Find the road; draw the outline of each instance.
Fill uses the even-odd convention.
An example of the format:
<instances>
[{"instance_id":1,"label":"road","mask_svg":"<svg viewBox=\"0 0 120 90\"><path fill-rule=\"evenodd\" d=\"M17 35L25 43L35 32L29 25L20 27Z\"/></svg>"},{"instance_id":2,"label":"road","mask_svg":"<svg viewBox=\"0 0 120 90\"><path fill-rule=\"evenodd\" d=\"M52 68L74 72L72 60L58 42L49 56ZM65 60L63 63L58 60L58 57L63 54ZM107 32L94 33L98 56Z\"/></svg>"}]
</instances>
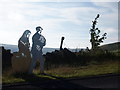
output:
<instances>
[{"instance_id":1,"label":"road","mask_svg":"<svg viewBox=\"0 0 120 90\"><path fill-rule=\"evenodd\" d=\"M75 84L80 85L84 87L93 88L120 88L120 76L105 76L101 77L89 78L88 78L81 80L83 79L79 80L71 80L69 81Z\"/></svg>"},{"instance_id":2,"label":"road","mask_svg":"<svg viewBox=\"0 0 120 90\"><path fill-rule=\"evenodd\" d=\"M101 76L93 77L81 78L69 79L65 80L67 79L63 80L65 79L54 80L50 80L46 82L47 81L43 82L39 82L29 83L30 82L26 83L13 85L3 85L3 90L11 88L10 89L14 88L12 89L19 88L101 88L99 89L106 88L120 88L120 75L108 75L106 76Z\"/></svg>"}]
</instances>

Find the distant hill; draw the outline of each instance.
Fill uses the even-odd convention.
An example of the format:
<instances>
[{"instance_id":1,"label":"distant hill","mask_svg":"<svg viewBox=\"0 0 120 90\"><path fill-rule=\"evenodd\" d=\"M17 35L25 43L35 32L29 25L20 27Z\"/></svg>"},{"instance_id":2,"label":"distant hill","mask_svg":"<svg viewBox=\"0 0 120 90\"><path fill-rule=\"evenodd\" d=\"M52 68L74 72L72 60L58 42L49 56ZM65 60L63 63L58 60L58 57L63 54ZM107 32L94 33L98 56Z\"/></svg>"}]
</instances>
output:
<instances>
[{"instance_id":1,"label":"distant hill","mask_svg":"<svg viewBox=\"0 0 120 90\"><path fill-rule=\"evenodd\" d=\"M101 49L110 51L119 50L120 50L120 42L116 42L114 43L106 44L98 47L102 48ZM0 44L0 46L4 46L5 49L10 49L12 53L13 52L17 52L18 50L18 46L16 45L4 44ZM59 50L59 48L43 48L43 54L47 54L45 53L50 52L57 50ZM68 48L70 51L75 52L77 51L78 52L82 49L72 49Z\"/></svg>"},{"instance_id":2,"label":"distant hill","mask_svg":"<svg viewBox=\"0 0 120 90\"><path fill-rule=\"evenodd\" d=\"M18 46L16 45L4 44L0 45L0 46L4 46L5 49L10 49L12 53L13 52L18 52ZM43 48L43 52L44 54L48 52L51 52L55 50L60 50L57 48Z\"/></svg>"},{"instance_id":3,"label":"distant hill","mask_svg":"<svg viewBox=\"0 0 120 90\"><path fill-rule=\"evenodd\" d=\"M101 49L110 51L119 50L120 50L120 42L114 42L116 43L112 43L100 46Z\"/></svg>"},{"instance_id":4,"label":"distant hill","mask_svg":"<svg viewBox=\"0 0 120 90\"><path fill-rule=\"evenodd\" d=\"M15 52L19 51L18 50L18 46L16 45L5 44L1 44L0 46L4 46L5 49L10 49L12 53ZM45 53L50 52L57 50L59 50L59 48L43 48L43 54L47 54ZM75 52L76 50L76 49L69 49L70 51ZM78 51L82 50L81 49L77 49L77 50Z\"/></svg>"},{"instance_id":5,"label":"distant hill","mask_svg":"<svg viewBox=\"0 0 120 90\"><path fill-rule=\"evenodd\" d=\"M5 49L10 49L12 51L10 52L14 52L18 51L18 46L16 45L5 44L1 44L0 46L4 46Z\"/></svg>"}]
</instances>

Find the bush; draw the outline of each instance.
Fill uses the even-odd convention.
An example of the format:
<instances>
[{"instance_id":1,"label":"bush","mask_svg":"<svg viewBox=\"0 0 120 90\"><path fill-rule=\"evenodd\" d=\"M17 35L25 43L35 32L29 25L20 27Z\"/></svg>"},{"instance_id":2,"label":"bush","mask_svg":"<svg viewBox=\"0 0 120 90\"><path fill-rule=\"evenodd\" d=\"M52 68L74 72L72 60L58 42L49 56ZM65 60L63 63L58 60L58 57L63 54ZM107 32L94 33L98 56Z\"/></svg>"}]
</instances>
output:
<instances>
[{"instance_id":1,"label":"bush","mask_svg":"<svg viewBox=\"0 0 120 90\"><path fill-rule=\"evenodd\" d=\"M76 66L83 66L87 65L92 62L96 63L95 64L99 63L98 64L105 61L114 60L118 60L119 57L114 53L112 52L101 50L99 49L92 51L93 50L89 51L85 52L87 51L82 51L75 53L72 52L65 48L66 49L60 50L61 51L55 50L55 51L51 53L47 53L45 56L46 60L45 62L45 66L47 69L52 68L53 68L57 67L61 65Z\"/></svg>"},{"instance_id":2,"label":"bush","mask_svg":"<svg viewBox=\"0 0 120 90\"><path fill-rule=\"evenodd\" d=\"M55 51L51 53L47 53L45 56L45 63L46 67L50 67L49 68L54 66L55 67L59 66L60 65L72 65L74 62L75 59L76 61L76 57L75 53L72 52L65 48L64 49L59 51L57 50L55 50Z\"/></svg>"}]
</instances>

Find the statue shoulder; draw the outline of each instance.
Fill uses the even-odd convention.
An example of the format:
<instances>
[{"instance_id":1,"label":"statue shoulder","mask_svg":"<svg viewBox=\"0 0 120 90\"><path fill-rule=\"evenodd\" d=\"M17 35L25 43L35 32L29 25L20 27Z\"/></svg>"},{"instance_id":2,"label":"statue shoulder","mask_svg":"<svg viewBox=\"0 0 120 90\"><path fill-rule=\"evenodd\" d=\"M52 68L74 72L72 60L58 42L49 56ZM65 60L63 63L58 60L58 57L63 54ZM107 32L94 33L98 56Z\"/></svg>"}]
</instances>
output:
<instances>
[{"instance_id":1,"label":"statue shoulder","mask_svg":"<svg viewBox=\"0 0 120 90\"><path fill-rule=\"evenodd\" d=\"M39 33L35 33L32 37L32 39L37 38L41 37L40 36L40 34Z\"/></svg>"}]
</instances>

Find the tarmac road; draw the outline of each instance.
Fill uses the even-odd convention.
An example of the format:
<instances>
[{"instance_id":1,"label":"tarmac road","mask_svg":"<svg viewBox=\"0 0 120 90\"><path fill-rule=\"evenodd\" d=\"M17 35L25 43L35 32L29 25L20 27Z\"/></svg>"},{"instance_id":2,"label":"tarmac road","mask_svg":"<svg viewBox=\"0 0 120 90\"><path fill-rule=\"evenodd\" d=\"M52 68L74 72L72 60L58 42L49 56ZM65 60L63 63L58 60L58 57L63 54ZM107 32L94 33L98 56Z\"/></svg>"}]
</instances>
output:
<instances>
[{"instance_id":1,"label":"tarmac road","mask_svg":"<svg viewBox=\"0 0 120 90\"><path fill-rule=\"evenodd\" d=\"M5 89L9 89L10 87L10 89L14 88L12 89L19 88L101 88L99 89L106 88L119 88L120 90L120 75L103 75L101 76L90 77L82 78L69 79L65 80L67 79L52 80L45 82L47 81L43 82L39 82L29 83L30 82L26 83L13 85L3 85L2 89L4 90Z\"/></svg>"},{"instance_id":2,"label":"tarmac road","mask_svg":"<svg viewBox=\"0 0 120 90\"><path fill-rule=\"evenodd\" d=\"M83 79L79 80L72 80L69 82L75 83L73 84L84 86L82 87L95 88L120 88L120 76L101 76L103 77L98 77L88 78L81 80Z\"/></svg>"}]
</instances>

